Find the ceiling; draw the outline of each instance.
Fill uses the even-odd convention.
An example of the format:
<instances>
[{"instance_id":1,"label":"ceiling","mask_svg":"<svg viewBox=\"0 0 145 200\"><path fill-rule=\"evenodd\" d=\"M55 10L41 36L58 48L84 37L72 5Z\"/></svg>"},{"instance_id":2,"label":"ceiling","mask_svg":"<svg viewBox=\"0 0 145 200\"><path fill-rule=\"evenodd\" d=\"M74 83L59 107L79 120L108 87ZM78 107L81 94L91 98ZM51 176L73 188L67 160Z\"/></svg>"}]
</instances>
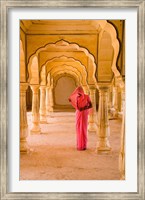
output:
<instances>
[{"instance_id":1,"label":"ceiling","mask_svg":"<svg viewBox=\"0 0 145 200\"><path fill-rule=\"evenodd\" d=\"M99 30L99 25L97 20L21 20L20 22L20 26L23 31L27 34L58 34L67 33L71 34L80 33L92 33L96 34L100 29Z\"/></svg>"}]
</instances>

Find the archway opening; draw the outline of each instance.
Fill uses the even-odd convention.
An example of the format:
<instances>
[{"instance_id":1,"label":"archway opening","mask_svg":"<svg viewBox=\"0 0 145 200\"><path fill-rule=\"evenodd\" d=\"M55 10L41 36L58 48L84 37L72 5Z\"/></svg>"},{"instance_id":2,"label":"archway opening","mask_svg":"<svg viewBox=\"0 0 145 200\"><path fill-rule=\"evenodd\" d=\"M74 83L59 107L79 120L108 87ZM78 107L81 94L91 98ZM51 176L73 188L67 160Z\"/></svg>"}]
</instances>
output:
<instances>
[{"instance_id":1,"label":"archway opening","mask_svg":"<svg viewBox=\"0 0 145 200\"><path fill-rule=\"evenodd\" d=\"M65 111L71 111L75 109L71 106L71 105L68 100L68 98L75 89L76 87L76 83L74 79L72 77L63 75L63 76L58 79L56 83L56 85L54 89L54 110Z\"/></svg>"}]
</instances>

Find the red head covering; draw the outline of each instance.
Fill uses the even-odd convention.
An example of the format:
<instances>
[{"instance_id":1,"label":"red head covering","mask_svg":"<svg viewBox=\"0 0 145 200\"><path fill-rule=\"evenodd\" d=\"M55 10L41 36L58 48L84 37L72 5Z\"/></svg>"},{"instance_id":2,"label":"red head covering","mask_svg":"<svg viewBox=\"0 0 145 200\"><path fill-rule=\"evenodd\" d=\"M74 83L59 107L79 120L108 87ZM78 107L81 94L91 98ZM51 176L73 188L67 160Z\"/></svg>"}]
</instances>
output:
<instances>
[{"instance_id":1,"label":"red head covering","mask_svg":"<svg viewBox=\"0 0 145 200\"><path fill-rule=\"evenodd\" d=\"M77 87L71 95L70 94L69 100L74 108L77 109L77 97L81 95L84 96L84 92L82 87L80 86L78 87Z\"/></svg>"},{"instance_id":2,"label":"red head covering","mask_svg":"<svg viewBox=\"0 0 145 200\"><path fill-rule=\"evenodd\" d=\"M77 109L81 110L85 108L86 107L87 107L86 109L90 108L90 105L92 108L92 105L90 99L88 95L84 94L83 88L80 86L76 88L74 92L70 95L69 100L74 108Z\"/></svg>"}]
</instances>

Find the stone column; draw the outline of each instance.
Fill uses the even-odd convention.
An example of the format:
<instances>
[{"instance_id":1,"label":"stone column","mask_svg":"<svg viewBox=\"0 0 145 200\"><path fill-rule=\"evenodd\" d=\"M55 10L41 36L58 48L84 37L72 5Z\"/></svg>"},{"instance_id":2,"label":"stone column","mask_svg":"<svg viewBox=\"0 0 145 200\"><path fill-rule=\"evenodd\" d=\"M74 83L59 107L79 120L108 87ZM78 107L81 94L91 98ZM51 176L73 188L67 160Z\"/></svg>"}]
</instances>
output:
<instances>
[{"instance_id":1,"label":"stone column","mask_svg":"<svg viewBox=\"0 0 145 200\"><path fill-rule=\"evenodd\" d=\"M82 86L84 91L84 93L88 95L89 93L88 87L86 86Z\"/></svg>"},{"instance_id":2,"label":"stone column","mask_svg":"<svg viewBox=\"0 0 145 200\"><path fill-rule=\"evenodd\" d=\"M100 152L107 152L111 150L110 144L109 141L110 130L108 118L108 93L109 87L106 86L102 87L100 85L99 90L99 102L98 119L98 140L97 151Z\"/></svg>"},{"instance_id":3,"label":"stone column","mask_svg":"<svg viewBox=\"0 0 145 200\"><path fill-rule=\"evenodd\" d=\"M21 83L20 86L20 152L22 153L26 153L28 151L28 147L27 140L26 141L28 134L28 129L27 118L26 103L26 91L28 87L28 84L26 83Z\"/></svg>"},{"instance_id":4,"label":"stone column","mask_svg":"<svg viewBox=\"0 0 145 200\"><path fill-rule=\"evenodd\" d=\"M118 117L118 110L119 112L118 107L118 87L116 86L114 87L113 88L113 115L114 117Z\"/></svg>"},{"instance_id":5,"label":"stone column","mask_svg":"<svg viewBox=\"0 0 145 200\"><path fill-rule=\"evenodd\" d=\"M46 112L46 86L40 86L40 123L47 123Z\"/></svg>"},{"instance_id":6,"label":"stone column","mask_svg":"<svg viewBox=\"0 0 145 200\"><path fill-rule=\"evenodd\" d=\"M50 105L49 92L49 87L51 86L47 86L46 89L46 114L48 115L50 111L49 110L50 106L49 103Z\"/></svg>"},{"instance_id":7,"label":"stone column","mask_svg":"<svg viewBox=\"0 0 145 200\"><path fill-rule=\"evenodd\" d=\"M123 113L125 105L125 89L123 88L121 88L121 112Z\"/></svg>"},{"instance_id":8,"label":"stone column","mask_svg":"<svg viewBox=\"0 0 145 200\"><path fill-rule=\"evenodd\" d=\"M89 123L88 127L88 131L92 132L96 132L97 128L96 121L97 120L96 117L97 117L96 112L96 88L90 88L90 98L92 103L92 107L91 112L90 112L88 121Z\"/></svg>"},{"instance_id":9,"label":"stone column","mask_svg":"<svg viewBox=\"0 0 145 200\"><path fill-rule=\"evenodd\" d=\"M112 102L112 87L109 88L108 97L108 118L111 119L112 117L111 111L113 103Z\"/></svg>"},{"instance_id":10,"label":"stone column","mask_svg":"<svg viewBox=\"0 0 145 200\"><path fill-rule=\"evenodd\" d=\"M49 103L50 101L49 107L50 105L49 110L51 112L53 112L54 101L53 100L53 89L52 85L49 89Z\"/></svg>"},{"instance_id":11,"label":"stone column","mask_svg":"<svg viewBox=\"0 0 145 200\"><path fill-rule=\"evenodd\" d=\"M123 91L124 96L123 94L122 98L124 103L123 104L123 113L122 120L121 135L121 144L119 158L119 167L121 178L121 180L124 180L125 178L125 92L123 88L124 93Z\"/></svg>"},{"instance_id":12,"label":"stone column","mask_svg":"<svg viewBox=\"0 0 145 200\"><path fill-rule=\"evenodd\" d=\"M108 97L108 109L109 111L112 107L112 87L109 88Z\"/></svg>"},{"instance_id":13,"label":"stone column","mask_svg":"<svg viewBox=\"0 0 145 200\"><path fill-rule=\"evenodd\" d=\"M32 100L32 125L31 134L39 134L41 130L40 129L39 120L40 122L39 117L39 98L38 93L39 89L39 85L31 85L32 93L33 91Z\"/></svg>"}]
</instances>

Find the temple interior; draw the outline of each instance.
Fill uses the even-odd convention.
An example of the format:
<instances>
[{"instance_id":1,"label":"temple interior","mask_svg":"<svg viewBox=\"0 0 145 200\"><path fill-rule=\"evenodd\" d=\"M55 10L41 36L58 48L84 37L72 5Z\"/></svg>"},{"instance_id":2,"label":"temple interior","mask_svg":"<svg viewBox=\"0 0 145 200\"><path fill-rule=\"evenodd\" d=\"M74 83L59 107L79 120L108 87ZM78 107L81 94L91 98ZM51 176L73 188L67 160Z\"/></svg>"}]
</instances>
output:
<instances>
[{"instance_id":1,"label":"temple interior","mask_svg":"<svg viewBox=\"0 0 145 200\"><path fill-rule=\"evenodd\" d=\"M125 20L21 20L20 23L20 180L125 180ZM77 151L76 144L75 110L67 99L77 86L82 86L85 93L89 95L92 103L92 112L90 112L88 122L88 148L84 151Z\"/></svg>"}]
</instances>

